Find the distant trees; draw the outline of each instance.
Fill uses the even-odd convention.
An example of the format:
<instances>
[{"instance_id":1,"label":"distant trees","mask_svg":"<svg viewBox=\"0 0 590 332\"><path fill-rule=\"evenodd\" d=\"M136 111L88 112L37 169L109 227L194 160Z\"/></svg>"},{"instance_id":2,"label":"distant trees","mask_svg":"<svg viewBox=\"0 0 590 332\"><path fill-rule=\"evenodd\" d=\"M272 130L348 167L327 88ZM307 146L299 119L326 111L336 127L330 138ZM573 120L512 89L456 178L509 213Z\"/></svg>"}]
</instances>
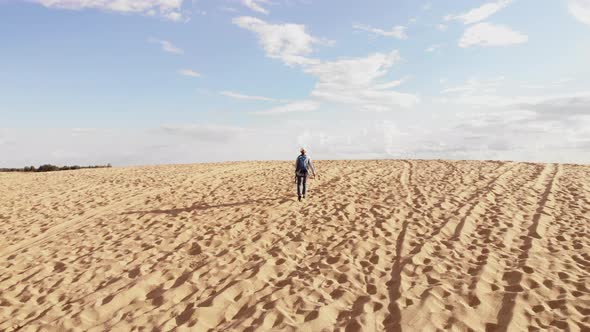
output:
<instances>
[{"instance_id":1,"label":"distant trees","mask_svg":"<svg viewBox=\"0 0 590 332\"><path fill-rule=\"evenodd\" d=\"M55 165L49 164L44 164L36 168L33 166L27 166L23 168L0 168L0 172L49 172L53 171L74 170L96 168L111 168L112 166L109 162L107 165L103 165L81 166L77 165L71 166L62 166L60 167Z\"/></svg>"},{"instance_id":2,"label":"distant trees","mask_svg":"<svg viewBox=\"0 0 590 332\"><path fill-rule=\"evenodd\" d=\"M38 167L37 172L43 172L56 171L60 170L60 168L54 165L48 164L44 164Z\"/></svg>"}]
</instances>

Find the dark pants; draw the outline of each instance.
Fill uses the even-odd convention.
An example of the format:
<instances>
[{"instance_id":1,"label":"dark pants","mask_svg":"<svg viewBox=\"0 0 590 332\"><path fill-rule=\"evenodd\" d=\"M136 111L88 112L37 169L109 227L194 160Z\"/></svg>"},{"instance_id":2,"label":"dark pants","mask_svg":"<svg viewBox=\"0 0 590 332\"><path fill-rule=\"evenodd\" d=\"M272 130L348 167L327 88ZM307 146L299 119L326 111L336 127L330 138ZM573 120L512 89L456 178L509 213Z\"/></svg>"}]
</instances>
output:
<instances>
[{"instance_id":1,"label":"dark pants","mask_svg":"<svg viewBox=\"0 0 590 332\"><path fill-rule=\"evenodd\" d=\"M298 197L305 196L306 192L306 184L307 174L306 174L302 176L297 176L297 191Z\"/></svg>"}]
</instances>

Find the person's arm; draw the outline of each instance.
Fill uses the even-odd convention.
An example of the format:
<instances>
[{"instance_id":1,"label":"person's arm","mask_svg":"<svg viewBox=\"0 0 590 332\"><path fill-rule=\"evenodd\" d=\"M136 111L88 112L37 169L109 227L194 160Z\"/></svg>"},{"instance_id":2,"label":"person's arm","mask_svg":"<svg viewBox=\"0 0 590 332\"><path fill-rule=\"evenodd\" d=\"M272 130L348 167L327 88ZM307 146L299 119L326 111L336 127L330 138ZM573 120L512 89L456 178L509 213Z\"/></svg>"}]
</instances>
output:
<instances>
[{"instance_id":1,"label":"person's arm","mask_svg":"<svg viewBox=\"0 0 590 332\"><path fill-rule=\"evenodd\" d=\"M316 175L315 169L310 158L308 158L308 166L312 171L314 178Z\"/></svg>"}]
</instances>

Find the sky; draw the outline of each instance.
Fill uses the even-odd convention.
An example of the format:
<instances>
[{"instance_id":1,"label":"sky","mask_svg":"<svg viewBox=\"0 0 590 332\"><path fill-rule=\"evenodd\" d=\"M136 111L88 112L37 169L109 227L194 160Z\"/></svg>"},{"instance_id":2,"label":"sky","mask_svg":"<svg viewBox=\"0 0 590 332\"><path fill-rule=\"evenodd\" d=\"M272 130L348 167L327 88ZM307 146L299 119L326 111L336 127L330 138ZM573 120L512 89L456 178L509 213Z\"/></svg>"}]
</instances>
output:
<instances>
[{"instance_id":1,"label":"sky","mask_svg":"<svg viewBox=\"0 0 590 332\"><path fill-rule=\"evenodd\" d=\"M60 165L112 164L116 166L250 160L292 160L301 146L307 148L312 159L466 159L577 163L590 164L590 0L373 0L369 1L323 0L0 0L0 167L19 167L49 163Z\"/></svg>"}]
</instances>

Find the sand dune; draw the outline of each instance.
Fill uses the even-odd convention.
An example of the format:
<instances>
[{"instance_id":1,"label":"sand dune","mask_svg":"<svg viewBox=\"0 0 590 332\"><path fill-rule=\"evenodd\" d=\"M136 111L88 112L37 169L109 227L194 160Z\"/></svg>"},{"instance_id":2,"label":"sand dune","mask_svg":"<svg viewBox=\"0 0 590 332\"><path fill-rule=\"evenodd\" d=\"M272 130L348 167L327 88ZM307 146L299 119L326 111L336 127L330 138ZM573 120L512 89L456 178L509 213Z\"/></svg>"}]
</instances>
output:
<instances>
[{"instance_id":1,"label":"sand dune","mask_svg":"<svg viewBox=\"0 0 590 332\"><path fill-rule=\"evenodd\" d=\"M102 169L30 174L0 173L0 330L117 330L126 331L213 330L396 331L473 330L477 331L590 330L590 166L496 162L402 161L320 161L315 164L323 177L310 181L310 198L300 203L295 198L291 162L233 163Z\"/></svg>"}]
</instances>

